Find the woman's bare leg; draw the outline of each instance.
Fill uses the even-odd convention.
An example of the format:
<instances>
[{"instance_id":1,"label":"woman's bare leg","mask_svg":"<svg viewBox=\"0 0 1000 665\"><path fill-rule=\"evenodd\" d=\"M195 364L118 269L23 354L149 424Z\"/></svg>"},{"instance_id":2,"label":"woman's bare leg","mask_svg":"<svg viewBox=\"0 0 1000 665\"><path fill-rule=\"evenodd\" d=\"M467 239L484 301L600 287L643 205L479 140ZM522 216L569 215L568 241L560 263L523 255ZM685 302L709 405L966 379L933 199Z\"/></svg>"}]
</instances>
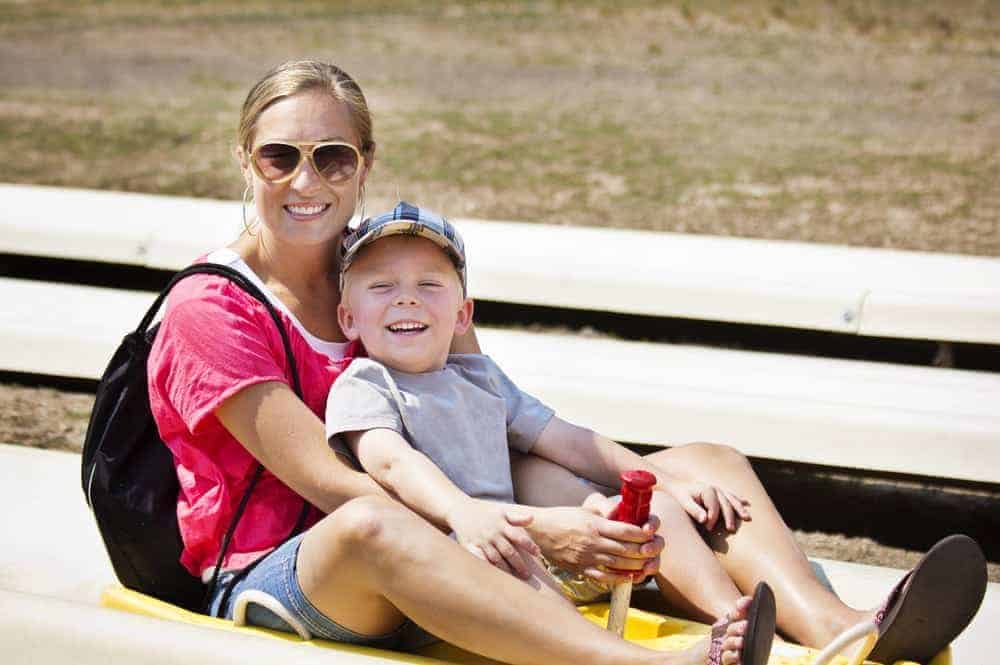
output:
<instances>
[{"instance_id":1,"label":"woman's bare leg","mask_svg":"<svg viewBox=\"0 0 1000 665\"><path fill-rule=\"evenodd\" d=\"M320 611L345 627L363 634L379 635L392 630L408 615L423 627L449 642L495 659L525 665L540 663L574 665L585 662L631 665L647 663L703 664L708 644L704 642L684 652L655 652L622 640L582 618L573 607L544 596L522 582L473 557L414 514L389 500L368 496L347 503L310 530L304 539L297 560L298 579L307 597ZM727 649L738 649L746 622L731 623Z\"/></svg>"},{"instance_id":2,"label":"woman's bare leg","mask_svg":"<svg viewBox=\"0 0 1000 665\"><path fill-rule=\"evenodd\" d=\"M776 595L778 627L790 638L807 646L822 647L845 628L867 617L868 613L849 608L817 579L808 561L744 455L728 446L698 443L656 452L647 457L654 465L724 488L750 501L751 521L741 523L735 534L717 530L708 540L725 570L740 590L752 589L759 580L767 580Z\"/></svg>"},{"instance_id":3,"label":"woman's bare leg","mask_svg":"<svg viewBox=\"0 0 1000 665\"><path fill-rule=\"evenodd\" d=\"M671 496L655 491L650 511L662 520L659 533L667 542L661 558L660 574L656 578L660 591L670 605L683 615L702 622L711 623L724 615L742 595L682 507ZM518 503L541 506L564 505L578 505L594 490L564 468L537 457L529 455L511 458Z\"/></svg>"}]
</instances>

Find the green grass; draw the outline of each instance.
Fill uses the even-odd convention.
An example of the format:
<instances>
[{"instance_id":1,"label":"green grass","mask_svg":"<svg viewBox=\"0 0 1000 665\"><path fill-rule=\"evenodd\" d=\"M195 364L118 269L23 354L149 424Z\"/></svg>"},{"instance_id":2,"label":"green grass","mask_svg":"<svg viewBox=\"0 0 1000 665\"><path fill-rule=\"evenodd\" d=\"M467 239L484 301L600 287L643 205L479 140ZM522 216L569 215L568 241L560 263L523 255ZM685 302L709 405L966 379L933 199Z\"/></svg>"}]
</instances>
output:
<instances>
[{"instance_id":1,"label":"green grass","mask_svg":"<svg viewBox=\"0 0 1000 665\"><path fill-rule=\"evenodd\" d=\"M60 111L49 115L21 114L0 114L0 145L19 159L0 160L0 181L135 191L150 191L168 194L233 197L232 171L235 163L228 153L228 134L214 119L211 106L205 108L196 104L168 109L144 99L128 98L86 98L69 105L64 95L57 100L19 94L0 93L0 103L16 100L24 104L27 97L34 108L56 107Z\"/></svg>"},{"instance_id":2,"label":"green grass","mask_svg":"<svg viewBox=\"0 0 1000 665\"><path fill-rule=\"evenodd\" d=\"M369 189L370 209L391 204L397 193L452 215L611 226L1000 255L1000 223L994 183L1000 181L1000 112L994 96L1000 70L1000 10L995 3L965 0L941 8L896 0L641 2L451 2L224 2L130 1L0 3L0 149L18 158L0 161L0 181L65 185L237 199L242 185L231 152L238 109L245 91L261 73L281 60L309 55L339 62L359 79L372 102L379 150Z\"/></svg>"}]
</instances>

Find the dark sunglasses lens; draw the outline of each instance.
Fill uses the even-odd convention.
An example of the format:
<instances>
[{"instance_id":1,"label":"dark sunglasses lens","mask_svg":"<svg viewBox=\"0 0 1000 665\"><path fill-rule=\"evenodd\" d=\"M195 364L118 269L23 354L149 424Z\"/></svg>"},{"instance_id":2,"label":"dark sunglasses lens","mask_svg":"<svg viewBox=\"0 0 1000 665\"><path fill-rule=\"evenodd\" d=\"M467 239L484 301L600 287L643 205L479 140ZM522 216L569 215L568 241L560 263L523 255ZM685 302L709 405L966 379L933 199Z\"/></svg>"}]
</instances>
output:
<instances>
[{"instance_id":1,"label":"dark sunglasses lens","mask_svg":"<svg viewBox=\"0 0 1000 665\"><path fill-rule=\"evenodd\" d=\"M331 182L336 182L346 180L352 177L358 169L358 155L351 147L344 145L324 145L315 149L313 156L316 167L321 174Z\"/></svg>"},{"instance_id":2,"label":"dark sunglasses lens","mask_svg":"<svg viewBox=\"0 0 1000 665\"><path fill-rule=\"evenodd\" d=\"M257 151L255 160L262 176L269 180L276 180L291 174L298 164L301 157L299 149L294 146L276 143L261 145Z\"/></svg>"}]
</instances>

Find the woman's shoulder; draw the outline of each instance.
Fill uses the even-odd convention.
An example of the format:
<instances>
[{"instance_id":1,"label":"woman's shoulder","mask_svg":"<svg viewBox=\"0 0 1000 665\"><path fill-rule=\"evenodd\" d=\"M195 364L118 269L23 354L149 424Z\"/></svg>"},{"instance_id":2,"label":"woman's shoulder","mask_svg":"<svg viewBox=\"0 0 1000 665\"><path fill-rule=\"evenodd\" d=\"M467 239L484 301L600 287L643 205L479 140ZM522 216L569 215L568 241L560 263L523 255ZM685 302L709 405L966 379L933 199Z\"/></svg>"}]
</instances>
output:
<instances>
[{"instance_id":1,"label":"woman's shoulder","mask_svg":"<svg viewBox=\"0 0 1000 665\"><path fill-rule=\"evenodd\" d=\"M220 275L210 274L193 274L176 283L167 298L167 309L176 308L182 305L209 308L221 306L244 309L255 304L260 307L259 301L228 278Z\"/></svg>"},{"instance_id":2,"label":"woman's shoulder","mask_svg":"<svg viewBox=\"0 0 1000 665\"><path fill-rule=\"evenodd\" d=\"M169 293L153 347L154 357L169 348L185 349L193 345L202 348L228 349L253 344L278 347L281 342L266 306L230 279L217 274L193 274L177 282ZM248 353L252 349L244 348Z\"/></svg>"},{"instance_id":3,"label":"woman's shoulder","mask_svg":"<svg viewBox=\"0 0 1000 665\"><path fill-rule=\"evenodd\" d=\"M202 314L210 314L214 311L247 312L265 311L264 305L253 296L226 276L208 273L191 275L176 283L167 298L167 314L173 309L182 309ZM245 270L241 269L241 260L238 254L227 248L201 256L191 265L208 264L224 265L244 274ZM251 276L247 276L251 282L255 281Z\"/></svg>"}]
</instances>

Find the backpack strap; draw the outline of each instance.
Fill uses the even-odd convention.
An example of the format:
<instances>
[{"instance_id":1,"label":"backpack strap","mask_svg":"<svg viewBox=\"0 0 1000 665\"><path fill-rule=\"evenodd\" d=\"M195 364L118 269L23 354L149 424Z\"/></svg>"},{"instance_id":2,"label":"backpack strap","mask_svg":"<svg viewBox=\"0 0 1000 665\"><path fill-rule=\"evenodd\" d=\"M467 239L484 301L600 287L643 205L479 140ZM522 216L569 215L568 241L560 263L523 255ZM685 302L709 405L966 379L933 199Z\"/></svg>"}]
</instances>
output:
<instances>
[{"instance_id":1,"label":"backpack strap","mask_svg":"<svg viewBox=\"0 0 1000 665\"><path fill-rule=\"evenodd\" d=\"M243 274L235 269L228 266L219 264L204 263L191 265L175 274L167 285L159 294L138 325L136 332L144 334L148 329L166 297L176 284L182 280L194 274L211 274L227 278L261 303L266 309L277 327L282 340L286 356L286 361L290 369L293 389L297 396L303 398L299 376L287 332L276 310L267 297L256 285Z\"/></svg>"},{"instance_id":2,"label":"backpack strap","mask_svg":"<svg viewBox=\"0 0 1000 665\"><path fill-rule=\"evenodd\" d=\"M175 274L150 307L138 325L136 332L144 336L168 294L178 282L192 275L199 274L209 274L227 278L257 300L265 307L276 326L282 340L294 392L300 399L304 400L298 371L287 331L273 305L264 293L242 273L235 269L225 265L210 263L202 263L189 266ZM206 608L217 585L222 563L238 524L245 510L251 496L264 470L264 465L258 462L251 479L226 532L213 570L213 574L206 591L204 604ZM303 527L309 511L309 502L304 500L302 509L295 525L286 540L292 537Z\"/></svg>"}]
</instances>

